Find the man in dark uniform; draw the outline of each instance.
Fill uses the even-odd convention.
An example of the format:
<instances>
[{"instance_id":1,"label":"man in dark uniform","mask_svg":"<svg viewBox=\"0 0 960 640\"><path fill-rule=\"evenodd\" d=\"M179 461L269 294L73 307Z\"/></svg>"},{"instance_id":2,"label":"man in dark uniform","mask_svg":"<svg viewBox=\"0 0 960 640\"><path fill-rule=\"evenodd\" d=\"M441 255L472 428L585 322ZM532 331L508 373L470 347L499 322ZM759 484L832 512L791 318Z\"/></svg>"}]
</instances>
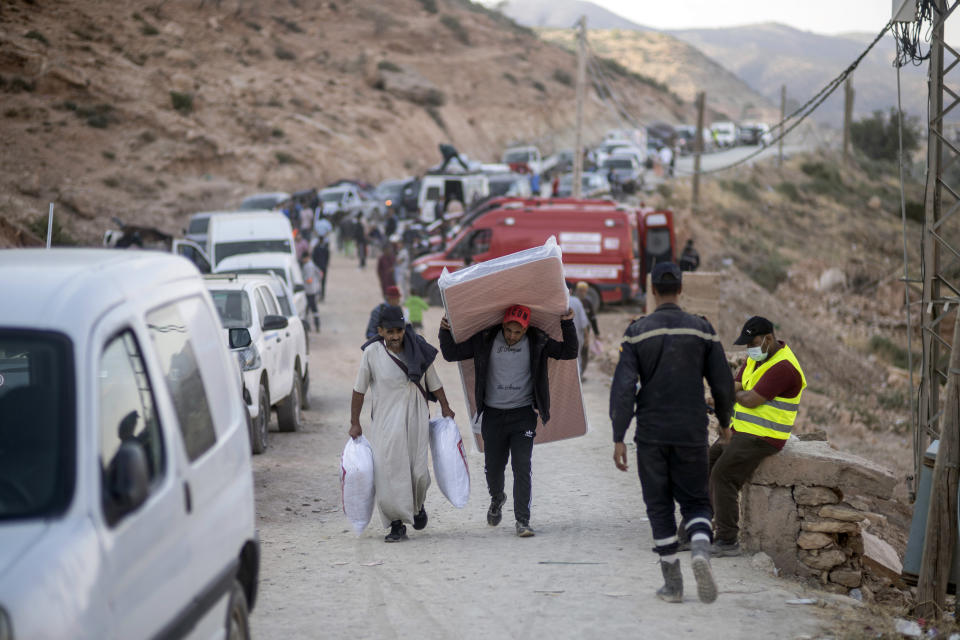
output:
<instances>
[{"instance_id":1,"label":"man in dark uniform","mask_svg":"<svg viewBox=\"0 0 960 640\"><path fill-rule=\"evenodd\" d=\"M632 323L625 332L611 390L610 409L614 440L614 461L618 469L627 471L627 451L623 441L634 414L637 419L636 439L638 469L644 499L665 583L656 595L667 602L681 602L683 596L674 501L678 503L691 541L691 560L701 601L709 603L716 599L717 592L710 565L711 525L712 510L708 490L708 455L707 410L702 381L706 377L714 400L716 413L722 428L729 424L733 406L733 379L720 340L706 318L685 313L677 304L682 288L682 273L675 263L658 263L652 271L653 293L657 306L653 313Z\"/></svg>"}]
</instances>

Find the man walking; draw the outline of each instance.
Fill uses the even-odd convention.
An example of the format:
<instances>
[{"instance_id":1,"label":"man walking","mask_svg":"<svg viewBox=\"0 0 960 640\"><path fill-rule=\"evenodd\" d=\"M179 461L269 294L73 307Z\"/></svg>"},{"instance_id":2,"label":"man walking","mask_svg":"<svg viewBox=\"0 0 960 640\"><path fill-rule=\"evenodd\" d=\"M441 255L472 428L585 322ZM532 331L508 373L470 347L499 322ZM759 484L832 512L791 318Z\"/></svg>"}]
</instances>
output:
<instances>
[{"instance_id":1,"label":"man walking","mask_svg":"<svg viewBox=\"0 0 960 640\"><path fill-rule=\"evenodd\" d=\"M789 346L776 338L772 323L766 318L754 316L745 323L735 344L747 346L748 359L735 378L734 386L736 401L731 429L721 429L721 436L710 449L710 492L715 514L716 536L713 552L716 556L739 556L739 492L743 484L765 458L781 451L789 436L796 418L802 393L806 385L805 377L798 361Z\"/></svg>"},{"instance_id":2,"label":"man walking","mask_svg":"<svg viewBox=\"0 0 960 640\"><path fill-rule=\"evenodd\" d=\"M320 270L311 259L309 253L304 252L301 257L302 267L302 273L304 281L304 288L307 300L308 312L312 316L313 320L314 330L320 332L320 322L319 313L317 305L317 298L321 290L321 283L322 276Z\"/></svg>"},{"instance_id":3,"label":"man walking","mask_svg":"<svg viewBox=\"0 0 960 640\"><path fill-rule=\"evenodd\" d=\"M320 284L319 300L324 302L327 275L330 258L330 253L329 236L325 235L319 237L311 252L312 261L320 271L321 275Z\"/></svg>"},{"instance_id":4,"label":"man walking","mask_svg":"<svg viewBox=\"0 0 960 640\"><path fill-rule=\"evenodd\" d=\"M720 342L713 328L705 318L686 313L676 304L682 289L681 271L674 263L658 263L652 271L653 293L657 306L653 313L632 323L625 332L610 394L610 414L613 425L614 461L618 469L627 471L627 451L623 441L632 419L636 415L637 464L644 499L665 583L657 592L658 597L668 602L682 602L683 594L674 503L679 503L686 529L691 539L691 559L701 601L709 603L716 599L717 592L710 565L711 507L708 492L707 410L702 381L706 376L714 400L716 413L721 425L729 424L733 401L733 380Z\"/></svg>"},{"instance_id":5,"label":"man walking","mask_svg":"<svg viewBox=\"0 0 960 640\"><path fill-rule=\"evenodd\" d=\"M592 330L594 339L599 339L600 334L596 317L596 311L588 296L589 286L588 282L580 281L574 288L575 296L581 303L590 326L585 330L584 335L580 345L580 359L581 379L585 380L584 375L588 364L590 353L590 333Z\"/></svg>"},{"instance_id":6,"label":"man walking","mask_svg":"<svg viewBox=\"0 0 960 640\"><path fill-rule=\"evenodd\" d=\"M352 393L350 438L356 438L363 434L360 419L365 397L369 390L373 396L372 421L366 435L374 452L374 473L376 497L384 526L390 526L385 542L396 542L406 539L406 523L410 523L419 531L427 525L427 514L423 505L430 480L428 465L429 419L428 397L431 393L439 401L443 417L455 417L432 364L438 351L406 326L401 309L391 305L381 316L378 337L364 344L361 364Z\"/></svg>"},{"instance_id":7,"label":"man walking","mask_svg":"<svg viewBox=\"0 0 960 640\"><path fill-rule=\"evenodd\" d=\"M516 534L520 537L531 537L535 532L530 526L532 476L531 462L538 415L544 424L548 423L550 399L546 359L574 360L577 356L578 346L572 310L561 316L562 341L556 341L539 329L529 326L531 314L529 307L514 305L507 309L502 323L486 328L460 343L454 341L447 318L442 318L439 339L443 357L450 362L474 358L476 410L481 419L481 434L484 446L485 474L491 501L487 514L487 521L490 526L497 526L502 518L502 508L507 499L504 490L504 474L508 458L511 462L514 479L513 491Z\"/></svg>"}]
</instances>

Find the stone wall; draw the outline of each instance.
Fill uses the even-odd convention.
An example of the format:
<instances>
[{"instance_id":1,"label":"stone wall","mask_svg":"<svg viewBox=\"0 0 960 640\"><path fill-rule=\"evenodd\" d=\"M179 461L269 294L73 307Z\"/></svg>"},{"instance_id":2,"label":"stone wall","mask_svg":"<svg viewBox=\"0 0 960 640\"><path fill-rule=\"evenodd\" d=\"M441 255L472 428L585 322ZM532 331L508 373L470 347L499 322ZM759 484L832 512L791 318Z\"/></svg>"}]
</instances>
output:
<instances>
[{"instance_id":1,"label":"stone wall","mask_svg":"<svg viewBox=\"0 0 960 640\"><path fill-rule=\"evenodd\" d=\"M868 550L878 548L888 556L889 546L865 530L873 518L883 517L865 510L869 498L889 499L897 481L891 472L868 460L835 450L825 441L803 441L791 439L780 453L766 459L743 488L741 496L741 544L749 552L763 552L770 556L782 574L816 578L827 591L843 592L861 586L864 569L875 570L877 565L865 556L865 539Z\"/></svg>"}]
</instances>

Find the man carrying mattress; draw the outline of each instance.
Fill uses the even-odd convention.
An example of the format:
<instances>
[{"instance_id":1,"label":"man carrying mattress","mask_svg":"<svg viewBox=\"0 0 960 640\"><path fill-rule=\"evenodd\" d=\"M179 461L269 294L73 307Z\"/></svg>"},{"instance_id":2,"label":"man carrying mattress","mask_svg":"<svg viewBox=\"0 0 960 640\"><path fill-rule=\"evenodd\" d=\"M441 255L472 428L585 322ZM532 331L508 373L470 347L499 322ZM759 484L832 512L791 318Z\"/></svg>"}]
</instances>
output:
<instances>
[{"instance_id":1,"label":"man carrying mattress","mask_svg":"<svg viewBox=\"0 0 960 640\"><path fill-rule=\"evenodd\" d=\"M439 338L442 354L448 362L474 359L476 408L481 418L481 435L483 439L486 479L491 500L487 515L488 525L495 526L500 523L506 496L504 489L504 475L507 459L511 460L514 478L513 493L517 536L530 537L535 534L529 524L530 516L532 479L531 460L538 415L545 425L548 421L550 401L547 359L574 360L578 354L577 334L571 309L561 319L562 341L556 341L537 328L529 326L531 315L530 308L516 304L507 309L502 323L486 328L460 343L454 341L447 318L442 318Z\"/></svg>"},{"instance_id":2,"label":"man carrying mattress","mask_svg":"<svg viewBox=\"0 0 960 640\"><path fill-rule=\"evenodd\" d=\"M378 336L363 345L363 356L352 396L350 438L357 438L363 434L360 421L365 396L370 390L373 395L372 423L367 433L374 455L374 475L377 501L384 525L391 527L385 542L397 542L407 538L405 522L412 523L416 530L423 529L427 523L427 515L423 505L430 478L428 465L429 419L428 398L431 394L439 401L443 417L454 417L433 364L437 351L407 325L400 307L390 305L385 307L379 317Z\"/></svg>"}]
</instances>

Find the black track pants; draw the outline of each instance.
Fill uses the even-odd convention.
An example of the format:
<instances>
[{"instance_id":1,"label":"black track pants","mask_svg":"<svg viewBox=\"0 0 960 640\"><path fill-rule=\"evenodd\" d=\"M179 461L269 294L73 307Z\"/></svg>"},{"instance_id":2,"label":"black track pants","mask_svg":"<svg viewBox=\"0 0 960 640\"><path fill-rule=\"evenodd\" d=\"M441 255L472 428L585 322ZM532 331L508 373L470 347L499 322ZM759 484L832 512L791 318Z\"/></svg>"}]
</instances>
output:
<instances>
[{"instance_id":1,"label":"black track pants","mask_svg":"<svg viewBox=\"0 0 960 640\"><path fill-rule=\"evenodd\" d=\"M490 497L497 497L504 492L504 472L509 457L511 461L514 479L513 491L514 511L517 521L529 523L531 506L532 472L531 457L537 422L537 415L531 406L502 410L489 407L485 408L482 417L481 434L483 439L485 463L485 473Z\"/></svg>"}]
</instances>

